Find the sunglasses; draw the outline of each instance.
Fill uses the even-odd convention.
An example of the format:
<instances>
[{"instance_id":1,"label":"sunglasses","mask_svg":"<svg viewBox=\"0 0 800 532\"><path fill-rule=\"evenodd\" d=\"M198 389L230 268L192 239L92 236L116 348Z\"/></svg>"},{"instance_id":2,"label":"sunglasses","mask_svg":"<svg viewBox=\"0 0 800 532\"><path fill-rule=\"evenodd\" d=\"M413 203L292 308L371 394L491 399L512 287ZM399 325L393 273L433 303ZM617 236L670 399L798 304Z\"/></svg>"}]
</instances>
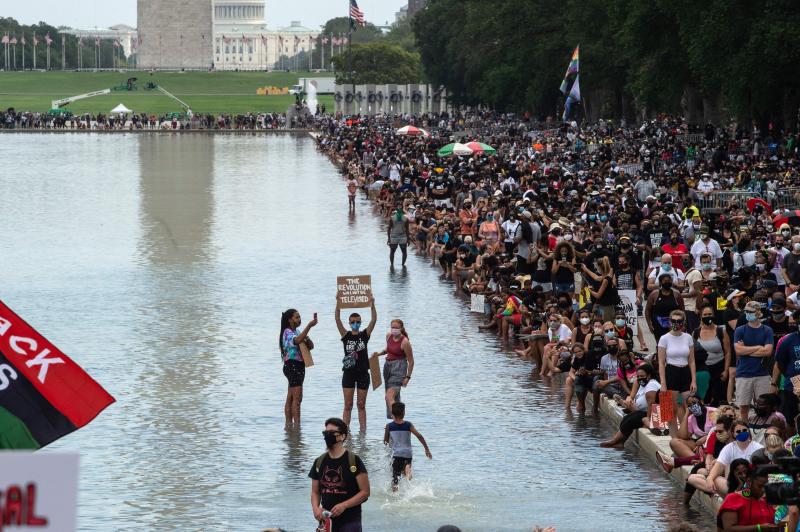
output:
<instances>
[{"instance_id":1,"label":"sunglasses","mask_svg":"<svg viewBox=\"0 0 800 532\"><path fill-rule=\"evenodd\" d=\"M749 433L749 429L736 429L734 433L738 435L738 434L745 433Z\"/></svg>"},{"instance_id":2,"label":"sunglasses","mask_svg":"<svg viewBox=\"0 0 800 532\"><path fill-rule=\"evenodd\" d=\"M359 324L359 325L363 322L359 321L350 321L351 326L353 324Z\"/></svg>"},{"instance_id":3,"label":"sunglasses","mask_svg":"<svg viewBox=\"0 0 800 532\"><path fill-rule=\"evenodd\" d=\"M613 329L604 329L603 332L613 332Z\"/></svg>"}]
</instances>

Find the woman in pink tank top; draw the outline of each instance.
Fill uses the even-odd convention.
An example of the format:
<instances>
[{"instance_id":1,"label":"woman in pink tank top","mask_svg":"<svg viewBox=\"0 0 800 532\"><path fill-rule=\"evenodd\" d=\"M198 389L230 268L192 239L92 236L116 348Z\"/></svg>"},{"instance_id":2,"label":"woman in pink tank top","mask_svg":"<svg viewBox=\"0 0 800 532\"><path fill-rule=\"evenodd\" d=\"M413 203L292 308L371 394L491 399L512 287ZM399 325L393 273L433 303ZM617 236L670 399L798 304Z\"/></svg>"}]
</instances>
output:
<instances>
[{"instance_id":1,"label":"woman in pink tank top","mask_svg":"<svg viewBox=\"0 0 800 532\"><path fill-rule=\"evenodd\" d=\"M387 408L387 418L392 420L391 407L395 401L400 401L400 391L402 387L406 387L410 380L414 365L413 351L402 320L396 319L391 322L390 332L387 336L387 347L381 352L373 353L372 357L387 355L387 359L383 369L383 376L385 388L385 397Z\"/></svg>"}]
</instances>

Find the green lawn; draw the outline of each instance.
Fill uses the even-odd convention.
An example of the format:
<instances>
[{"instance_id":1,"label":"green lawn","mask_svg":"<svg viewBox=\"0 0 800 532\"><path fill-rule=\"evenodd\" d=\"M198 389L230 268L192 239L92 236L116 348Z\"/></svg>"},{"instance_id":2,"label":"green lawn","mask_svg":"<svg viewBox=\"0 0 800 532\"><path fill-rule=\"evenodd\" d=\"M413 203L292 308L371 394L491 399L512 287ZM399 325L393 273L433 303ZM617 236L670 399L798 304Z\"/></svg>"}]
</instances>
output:
<instances>
[{"instance_id":1,"label":"green lawn","mask_svg":"<svg viewBox=\"0 0 800 532\"><path fill-rule=\"evenodd\" d=\"M43 111L50 109L52 100L109 88L122 84L130 77L137 77L139 86L137 91L115 91L108 95L98 96L72 103L65 108L75 113L89 113L107 112L120 103L135 111L159 114L167 112L182 110L179 104L159 91L144 91L145 84L150 81L156 83L186 102L195 113L283 112L295 101L292 95L272 96L256 96L256 88L266 86L290 87L296 83L299 77L327 75L323 73L295 73L277 72L265 73L243 72L157 72L152 75L146 71L124 72L0 72L0 109L12 107L18 110ZM333 96L326 95L319 98L320 103L333 110Z\"/></svg>"}]
</instances>

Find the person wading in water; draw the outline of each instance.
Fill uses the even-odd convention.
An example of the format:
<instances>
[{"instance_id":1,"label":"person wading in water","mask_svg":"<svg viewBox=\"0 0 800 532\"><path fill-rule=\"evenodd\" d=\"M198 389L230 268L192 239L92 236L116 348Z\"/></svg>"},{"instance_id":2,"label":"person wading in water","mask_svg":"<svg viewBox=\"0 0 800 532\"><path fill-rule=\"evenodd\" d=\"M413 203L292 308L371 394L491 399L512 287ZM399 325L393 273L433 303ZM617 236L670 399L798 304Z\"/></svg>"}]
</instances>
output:
<instances>
[{"instance_id":1,"label":"person wading in water","mask_svg":"<svg viewBox=\"0 0 800 532\"><path fill-rule=\"evenodd\" d=\"M366 329L361 329L362 319L358 313L352 313L349 317L350 330L346 329L340 317L340 304L338 296L335 314L336 322L344 349L342 383L344 402L343 420L349 427L351 418L355 388L358 387L357 398L357 403L360 432L366 431L366 402L370 379L368 353L368 343L377 321L377 314L373 295L369 291L368 296L370 301L371 319Z\"/></svg>"}]
</instances>

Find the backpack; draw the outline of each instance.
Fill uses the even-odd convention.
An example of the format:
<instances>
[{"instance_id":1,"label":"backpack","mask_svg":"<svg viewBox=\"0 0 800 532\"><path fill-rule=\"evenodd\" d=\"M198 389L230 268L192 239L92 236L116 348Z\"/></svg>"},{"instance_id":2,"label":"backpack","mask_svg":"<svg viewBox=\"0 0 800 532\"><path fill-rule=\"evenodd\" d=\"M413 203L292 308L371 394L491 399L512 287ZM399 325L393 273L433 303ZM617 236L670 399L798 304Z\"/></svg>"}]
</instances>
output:
<instances>
[{"instance_id":1,"label":"backpack","mask_svg":"<svg viewBox=\"0 0 800 532\"><path fill-rule=\"evenodd\" d=\"M357 471L356 460L356 455L349 451L345 451L345 453L348 457L349 469L354 476ZM325 452L316 459L314 466L316 473L319 474L321 465L328 453Z\"/></svg>"}]
</instances>

